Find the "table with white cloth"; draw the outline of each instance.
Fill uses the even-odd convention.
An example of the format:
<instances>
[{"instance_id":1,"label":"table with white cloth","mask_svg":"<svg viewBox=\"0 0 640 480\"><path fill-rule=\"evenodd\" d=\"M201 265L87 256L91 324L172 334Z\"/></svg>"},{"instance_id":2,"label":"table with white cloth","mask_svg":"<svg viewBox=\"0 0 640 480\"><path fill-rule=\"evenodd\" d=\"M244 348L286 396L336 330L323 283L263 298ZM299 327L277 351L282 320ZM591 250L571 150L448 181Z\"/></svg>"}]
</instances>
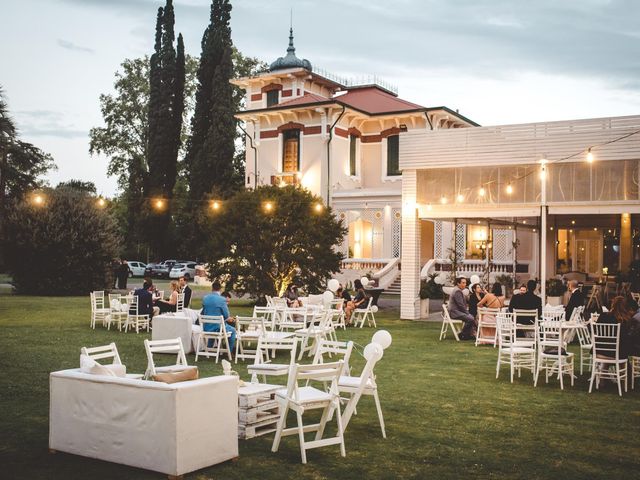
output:
<instances>
[{"instance_id":1,"label":"table with white cloth","mask_svg":"<svg viewBox=\"0 0 640 480\"><path fill-rule=\"evenodd\" d=\"M172 313L153 316L152 325L152 340L161 340L174 339L180 337L186 354L194 351L192 343L192 329L193 323L192 319L185 315L181 315Z\"/></svg>"}]
</instances>

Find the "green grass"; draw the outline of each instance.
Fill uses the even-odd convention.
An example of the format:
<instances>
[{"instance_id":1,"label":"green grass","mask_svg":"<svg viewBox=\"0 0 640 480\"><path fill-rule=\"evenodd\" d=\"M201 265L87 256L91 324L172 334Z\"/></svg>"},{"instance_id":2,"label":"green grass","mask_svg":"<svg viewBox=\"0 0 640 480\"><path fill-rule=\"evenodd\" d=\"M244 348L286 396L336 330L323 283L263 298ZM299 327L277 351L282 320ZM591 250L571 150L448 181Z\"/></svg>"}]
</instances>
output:
<instances>
[{"instance_id":1,"label":"green grass","mask_svg":"<svg viewBox=\"0 0 640 480\"><path fill-rule=\"evenodd\" d=\"M191 474L187 478L249 479L396 478L414 479L479 477L484 478L639 478L640 470L638 443L640 436L640 392L630 392L620 399L613 385L589 396L585 377L578 378L576 386L560 391L556 381L534 388L529 372L511 385L504 369L500 379L495 379L496 350L490 347L475 348L471 343L437 342L440 324L398 321L396 312L378 313L379 326L390 330L394 341L376 368L388 438L382 440L372 399L364 397L346 432L347 458L340 458L337 446L309 451L307 466L301 464L296 436L284 438L279 453L270 453L273 435L240 442L240 459L236 462L228 462ZM95 346L115 341L129 372L143 372L146 366L143 342L146 335L89 328L89 298L51 298L2 295L0 299L0 457L3 478L54 479L58 478L125 479L160 479L163 475L114 464L61 453L48 454L48 376L51 371L77 367L80 346ZM366 328L342 331L339 335L365 346L374 330ZM197 362L202 376L221 374L221 366L207 359ZM358 372L365 362L355 353L354 366ZM235 367L243 379L248 379L244 365ZM234 313L248 313L247 307L234 307Z\"/></svg>"}]
</instances>

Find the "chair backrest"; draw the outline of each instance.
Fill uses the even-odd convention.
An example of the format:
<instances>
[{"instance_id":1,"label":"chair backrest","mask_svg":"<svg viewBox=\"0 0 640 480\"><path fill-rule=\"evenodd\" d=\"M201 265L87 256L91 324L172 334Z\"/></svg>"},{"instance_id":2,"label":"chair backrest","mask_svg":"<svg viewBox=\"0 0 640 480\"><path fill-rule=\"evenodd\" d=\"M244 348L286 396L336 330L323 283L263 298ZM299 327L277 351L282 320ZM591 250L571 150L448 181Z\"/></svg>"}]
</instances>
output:
<instances>
[{"instance_id":1,"label":"chair backrest","mask_svg":"<svg viewBox=\"0 0 640 480\"><path fill-rule=\"evenodd\" d=\"M330 306L333 309L341 311L344 307L344 299L342 298L338 298L340 299L335 299L331 301Z\"/></svg>"},{"instance_id":2,"label":"chair backrest","mask_svg":"<svg viewBox=\"0 0 640 480\"><path fill-rule=\"evenodd\" d=\"M479 307L478 310L478 316L479 320L483 320L485 316L490 316L495 318L495 315L500 312L500 308L495 308Z\"/></svg>"},{"instance_id":3,"label":"chair backrest","mask_svg":"<svg viewBox=\"0 0 640 480\"><path fill-rule=\"evenodd\" d=\"M236 316L236 325L238 326L238 330L246 332L251 331L262 332L266 331L265 317L259 317Z\"/></svg>"},{"instance_id":4,"label":"chair backrest","mask_svg":"<svg viewBox=\"0 0 640 480\"><path fill-rule=\"evenodd\" d=\"M269 357L269 352L272 350L284 350L290 352L290 365L295 365L296 352L299 339L295 337L283 338L261 336L258 341L254 363L255 364L259 364L266 363Z\"/></svg>"},{"instance_id":5,"label":"chair backrest","mask_svg":"<svg viewBox=\"0 0 640 480\"><path fill-rule=\"evenodd\" d=\"M226 329L226 323L224 317L220 315L213 316L209 316L201 314L199 316L199 322L202 327L203 333L212 332L205 329L205 325L219 325L220 327L218 331L221 335L226 334L227 330ZM211 333L216 333L215 331Z\"/></svg>"},{"instance_id":6,"label":"chair backrest","mask_svg":"<svg viewBox=\"0 0 640 480\"><path fill-rule=\"evenodd\" d=\"M81 354L87 356L96 361L104 359L112 359L111 363L117 365L122 365L117 349L116 344L112 342L108 345L101 346L88 348L83 346L81 349Z\"/></svg>"},{"instance_id":7,"label":"chair backrest","mask_svg":"<svg viewBox=\"0 0 640 480\"><path fill-rule=\"evenodd\" d=\"M565 313L564 311L556 310L543 310L542 319L540 320L545 321L564 321L565 319Z\"/></svg>"},{"instance_id":8,"label":"chair backrest","mask_svg":"<svg viewBox=\"0 0 640 480\"><path fill-rule=\"evenodd\" d=\"M368 299L366 306L366 307L363 309L370 310L373 300L373 296L369 296Z\"/></svg>"},{"instance_id":9,"label":"chair backrest","mask_svg":"<svg viewBox=\"0 0 640 480\"><path fill-rule=\"evenodd\" d=\"M449 321L451 321L451 318L448 309L448 304L447 302L443 302L442 306L442 310L441 314L444 320Z\"/></svg>"},{"instance_id":10,"label":"chair backrest","mask_svg":"<svg viewBox=\"0 0 640 480\"><path fill-rule=\"evenodd\" d=\"M585 347L587 346L591 346L592 342L591 339L590 330L587 326L585 322L582 322L582 326L576 329L576 334L577 334L580 345Z\"/></svg>"},{"instance_id":11,"label":"chair backrest","mask_svg":"<svg viewBox=\"0 0 640 480\"><path fill-rule=\"evenodd\" d=\"M104 305L104 291L92 291L94 292L90 292L90 296L92 305L92 309L105 308Z\"/></svg>"},{"instance_id":12,"label":"chair backrest","mask_svg":"<svg viewBox=\"0 0 640 480\"><path fill-rule=\"evenodd\" d=\"M178 337L174 339L160 340L153 340L145 339L144 343L148 361L147 374L147 378L156 374L153 353L177 353L175 365L180 366L188 366L181 338Z\"/></svg>"},{"instance_id":13,"label":"chair backrest","mask_svg":"<svg viewBox=\"0 0 640 480\"><path fill-rule=\"evenodd\" d=\"M288 305L286 299L281 297L272 297L272 302L273 306L278 307L287 307Z\"/></svg>"},{"instance_id":14,"label":"chair backrest","mask_svg":"<svg viewBox=\"0 0 640 480\"><path fill-rule=\"evenodd\" d=\"M550 320L543 320L538 323L538 341L540 345L563 347L563 340L561 336L561 330L562 320Z\"/></svg>"},{"instance_id":15,"label":"chair backrest","mask_svg":"<svg viewBox=\"0 0 640 480\"><path fill-rule=\"evenodd\" d=\"M287 384L287 397L294 401L300 400L298 393L298 382L303 381L307 383L311 381L331 382L329 390L333 395L338 395L338 380L343 370L343 360L330 363L304 365L296 364L292 364Z\"/></svg>"},{"instance_id":16,"label":"chair backrest","mask_svg":"<svg viewBox=\"0 0 640 480\"><path fill-rule=\"evenodd\" d=\"M129 297L130 299L128 305L129 305L128 310L129 315L138 315L139 302L139 298L137 295L133 295Z\"/></svg>"},{"instance_id":17,"label":"chair backrest","mask_svg":"<svg viewBox=\"0 0 640 480\"><path fill-rule=\"evenodd\" d=\"M183 293L178 293L176 305L176 312L182 312L184 309L184 304L185 294Z\"/></svg>"},{"instance_id":18,"label":"chair backrest","mask_svg":"<svg viewBox=\"0 0 640 480\"><path fill-rule=\"evenodd\" d=\"M157 295L160 299L164 299L164 297L165 291L161 290L159 291L157 291Z\"/></svg>"},{"instance_id":19,"label":"chair backrest","mask_svg":"<svg viewBox=\"0 0 640 480\"><path fill-rule=\"evenodd\" d=\"M620 331L618 323L611 324L607 323L591 323L590 326L592 339L594 347L594 352L595 356L602 355L614 358L619 360L619 341Z\"/></svg>"},{"instance_id":20,"label":"chair backrest","mask_svg":"<svg viewBox=\"0 0 640 480\"><path fill-rule=\"evenodd\" d=\"M513 311L516 323L525 324L535 324L535 322L538 317L538 311L535 309L530 310L520 309L514 309Z\"/></svg>"},{"instance_id":21,"label":"chair backrest","mask_svg":"<svg viewBox=\"0 0 640 480\"><path fill-rule=\"evenodd\" d=\"M349 341L345 342L341 341L334 341L322 339L318 343L312 364L321 364L325 362L325 356L332 358L336 356L343 361L343 371L342 375L349 375L350 371L349 362L353 347L353 342Z\"/></svg>"},{"instance_id":22,"label":"chair backrest","mask_svg":"<svg viewBox=\"0 0 640 480\"><path fill-rule=\"evenodd\" d=\"M275 328L276 316L276 312L275 307L271 306L254 306L253 313L253 317L261 317L265 319L265 326L273 330Z\"/></svg>"},{"instance_id":23,"label":"chair backrest","mask_svg":"<svg viewBox=\"0 0 640 480\"><path fill-rule=\"evenodd\" d=\"M496 316L496 325L498 336L498 343L500 347L507 347L512 344L515 336L515 316L513 313L505 312L499 312Z\"/></svg>"},{"instance_id":24,"label":"chair backrest","mask_svg":"<svg viewBox=\"0 0 640 480\"><path fill-rule=\"evenodd\" d=\"M366 360L366 364L361 373L360 378L359 390L363 390L368 385L373 386L371 387L376 388L375 377L373 370L376 364L384 355L384 349L379 343L372 342L365 347L363 354Z\"/></svg>"},{"instance_id":25,"label":"chair backrest","mask_svg":"<svg viewBox=\"0 0 640 480\"><path fill-rule=\"evenodd\" d=\"M585 307L583 306L577 306L572 312L571 317L568 321L578 321L578 319L582 319L583 314Z\"/></svg>"}]
</instances>

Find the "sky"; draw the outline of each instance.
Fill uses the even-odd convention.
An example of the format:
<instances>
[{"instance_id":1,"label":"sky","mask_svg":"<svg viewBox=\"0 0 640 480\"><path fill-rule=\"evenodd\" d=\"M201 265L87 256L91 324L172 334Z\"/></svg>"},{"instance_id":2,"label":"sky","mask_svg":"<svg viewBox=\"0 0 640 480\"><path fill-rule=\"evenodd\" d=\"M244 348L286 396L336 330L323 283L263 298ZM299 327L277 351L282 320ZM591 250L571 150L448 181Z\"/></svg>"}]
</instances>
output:
<instances>
[{"instance_id":1,"label":"sky","mask_svg":"<svg viewBox=\"0 0 640 480\"><path fill-rule=\"evenodd\" d=\"M349 78L376 75L397 86L401 98L426 106L448 106L480 124L489 125L640 114L640 1L634 0L297 0L232 0L232 40L243 53L270 62L286 53L291 8L297 55L334 74ZM73 178L94 181L100 193L110 196L117 192L116 178L106 176L108 158L88 155L88 130L102 124L98 95L113 92L114 74L124 59L152 54L157 7L165 5L165 0L0 0L0 44L2 48L0 82L22 138L52 154L59 168L47 176L51 185ZM174 0L177 32L183 33L187 53L199 57L201 37L209 21L210 0Z\"/></svg>"}]
</instances>

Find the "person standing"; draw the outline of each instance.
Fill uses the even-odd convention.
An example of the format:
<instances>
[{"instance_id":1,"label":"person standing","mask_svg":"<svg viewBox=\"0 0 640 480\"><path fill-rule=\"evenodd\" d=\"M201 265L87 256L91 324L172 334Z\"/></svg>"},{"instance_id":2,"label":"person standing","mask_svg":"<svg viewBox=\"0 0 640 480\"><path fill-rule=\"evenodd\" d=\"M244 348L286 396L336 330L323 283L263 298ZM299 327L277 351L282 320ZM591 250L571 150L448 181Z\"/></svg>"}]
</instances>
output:
<instances>
[{"instance_id":1,"label":"person standing","mask_svg":"<svg viewBox=\"0 0 640 480\"><path fill-rule=\"evenodd\" d=\"M579 284L577 280L570 280L568 284L569 289L571 293L570 298L565 310L565 318L568 322L570 320L572 315L575 308L582 306L584 306L584 295L579 288Z\"/></svg>"},{"instance_id":2,"label":"person standing","mask_svg":"<svg viewBox=\"0 0 640 480\"><path fill-rule=\"evenodd\" d=\"M184 276L180 276L179 281L180 293L184 293L184 308L189 308L192 295L192 290L189 286L187 280Z\"/></svg>"},{"instance_id":3,"label":"person standing","mask_svg":"<svg viewBox=\"0 0 640 480\"><path fill-rule=\"evenodd\" d=\"M462 340L471 340L475 339L477 324L476 319L469 312L463 291L465 290L467 282L466 278L460 277L456 279L456 288L449 299L448 308L449 314L452 319L462 320L465 323L459 337Z\"/></svg>"},{"instance_id":4,"label":"person standing","mask_svg":"<svg viewBox=\"0 0 640 480\"><path fill-rule=\"evenodd\" d=\"M205 296L202 301L203 306L201 312L203 316L221 316L225 319L231 319L231 317L227 303L227 301L221 294L221 285L219 281L215 280L212 284L212 293ZM234 351L236 339L236 329L232 326L227 324L225 328L229 332L231 333L229 340L229 346L232 353ZM220 331L220 327L217 323L216 325L206 324L204 330L216 332Z\"/></svg>"},{"instance_id":5,"label":"person standing","mask_svg":"<svg viewBox=\"0 0 640 480\"><path fill-rule=\"evenodd\" d=\"M127 286L127 282L129 274L129 268L128 264L126 260L122 259L120 264L118 268L117 279L118 277L118 289L126 290Z\"/></svg>"}]
</instances>

